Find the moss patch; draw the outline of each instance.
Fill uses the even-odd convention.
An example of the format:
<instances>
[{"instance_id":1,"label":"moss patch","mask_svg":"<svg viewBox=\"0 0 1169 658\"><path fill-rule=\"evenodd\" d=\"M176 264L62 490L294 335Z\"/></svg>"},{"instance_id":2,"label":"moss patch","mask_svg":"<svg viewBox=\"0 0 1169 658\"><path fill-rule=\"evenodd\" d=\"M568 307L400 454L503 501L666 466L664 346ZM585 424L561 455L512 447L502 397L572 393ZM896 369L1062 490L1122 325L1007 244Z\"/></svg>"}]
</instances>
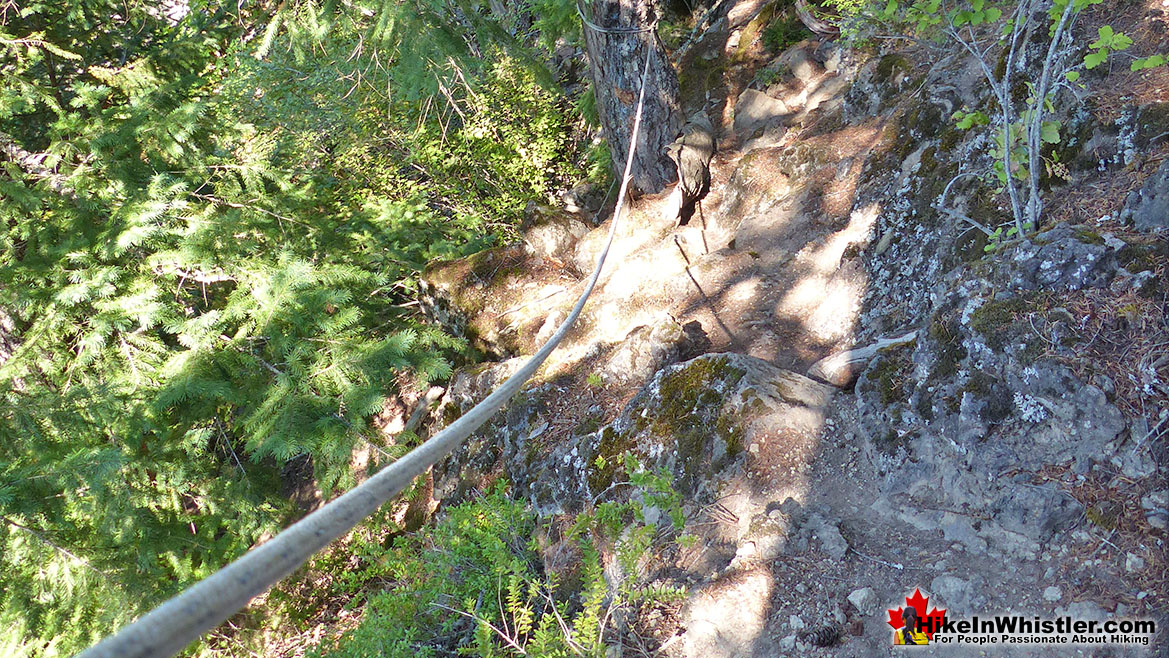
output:
<instances>
[{"instance_id":1,"label":"moss patch","mask_svg":"<svg viewBox=\"0 0 1169 658\"><path fill-rule=\"evenodd\" d=\"M1152 244L1128 244L1117 252L1117 258L1120 265L1130 273L1136 274L1144 271L1155 270L1159 263L1169 260L1169 241L1159 241Z\"/></svg>"},{"instance_id":2,"label":"moss patch","mask_svg":"<svg viewBox=\"0 0 1169 658\"><path fill-rule=\"evenodd\" d=\"M725 58L721 57L709 61L699 57L694 57L689 63L679 74L679 87L687 97L693 96L698 97L721 85L723 76L727 72L728 64Z\"/></svg>"},{"instance_id":3,"label":"moss patch","mask_svg":"<svg viewBox=\"0 0 1169 658\"><path fill-rule=\"evenodd\" d=\"M1169 130L1169 103L1152 103L1143 107L1137 120L1138 135L1147 140Z\"/></svg>"},{"instance_id":4,"label":"moss patch","mask_svg":"<svg viewBox=\"0 0 1169 658\"><path fill-rule=\"evenodd\" d=\"M600 442L597 448L597 455L590 466L588 477L590 491L595 495L611 486L619 474L624 473L624 454L633 453L636 446L631 432L619 433L611 427L607 427L601 433Z\"/></svg>"},{"instance_id":5,"label":"moss patch","mask_svg":"<svg viewBox=\"0 0 1169 658\"><path fill-rule=\"evenodd\" d=\"M737 62L745 60L751 46L759 37L763 30L772 21L778 4L773 2L764 7L744 28L740 36L738 47L733 55L733 59Z\"/></svg>"},{"instance_id":6,"label":"moss patch","mask_svg":"<svg viewBox=\"0 0 1169 658\"><path fill-rule=\"evenodd\" d=\"M917 436L916 432L908 432L904 434L900 434L895 429L891 428L880 436L875 438L873 442L875 448L880 451L891 455L896 453L898 449L907 445L909 441Z\"/></svg>"},{"instance_id":7,"label":"moss patch","mask_svg":"<svg viewBox=\"0 0 1169 658\"><path fill-rule=\"evenodd\" d=\"M992 423L1000 422L1009 416L1014 408L1012 392L1001 380L981 370L975 370L971 374L966 384L961 391L969 393L986 402L985 418Z\"/></svg>"},{"instance_id":8,"label":"moss patch","mask_svg":"<svg viewBox=\"0 0 1169 658\"><path fill-rule=\"evenodd\" d=\"M907 58L899 54L893 53L885 55L880 59L876 68L874 80L881 84L888 84L898 72L902 72L909 73L913 69L912 65Z\"/></svg>"},{"instance_id":9,"label":"moss patch","mask_svg":"<svg viewBox=\"0 0 1169 658\"><path fill-rule=\"evenodd\" d=\"M1075 230L1075 233L1078 239L1083 242L1095 245L1104 245L1106 240L1097 232L1083 227Z\"/></svg>"},{"instance_id":10,"label":"moss patch","mask_svg":"<svg viewBox=\"0 0 1169 658\"><path fill-rule=\"evenodd\" d=\"M874 364L868 376L870 380L874 384L883 404L903 403L908 401L913 389L911 376L912 372L911 348L907 345L885 350Z\"/></svg>"},{"instance_id":11,"label":"moss patch","mask_svg":"<svg viewBox=\"0 0 1169 658\"><path fill-rule=\"evenodd\" d=\"M1015 320L1017 316L1030 308L1029 302L1022 297L1013 297L1009 299L989 301L974 311L971 315L971 326L974 330L983 335L988 345L994 349L1001 350L1016 332Z\"/></svg>"},{"instance_id":12,"label":"moss patch","mask_svg":"<svg viewBox=\"0 0 1169 658\"><path fill-rule=\"evenodd\" d=\"M970 227L961 234L954 242L952 257L947 262L949 270L959 262L969 263L980 259L986 254L985 248L989 243L989 237L984 233L976 228Z\"/></svg>"},{"instance_id":13,"label":"moss patch","mask_svg":"<svg viewBox=\"0 0 1169 658\"><path fill-rule=\"evenodd\" d=\"M938 345L938 357L930 374L931 381L952 376L958 372L961 361L969 354L962 341L962 335L956 318L951 315L939 313L930 324L929 331L931 337Z\"/></svg>"}]
</instances>

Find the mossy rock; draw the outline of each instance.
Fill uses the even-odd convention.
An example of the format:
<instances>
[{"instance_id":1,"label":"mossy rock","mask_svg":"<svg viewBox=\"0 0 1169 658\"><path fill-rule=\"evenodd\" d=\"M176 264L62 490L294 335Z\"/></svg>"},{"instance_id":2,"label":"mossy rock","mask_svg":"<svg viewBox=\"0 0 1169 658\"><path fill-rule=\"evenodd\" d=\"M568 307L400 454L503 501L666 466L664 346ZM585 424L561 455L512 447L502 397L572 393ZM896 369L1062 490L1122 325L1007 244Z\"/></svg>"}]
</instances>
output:
<instances>
[{"instance_id":1,"label":"mossy rock","mask_svg":"<svg viewBox=\"0 0 1169 658\"><path fill-rule=\"evenodd\" d=\"M999 423L1010 415L1014 408L1013 396L1009 387L998 378L982 370L974 370L969 376L965 385L961 390L964 393L968 393L985 402L985 419L991 423Z\"/></svg>"},{"instance_id":2,"label":"mossy rock","mask_svg":"<svg viewBox=\"0 0 1169 658\"><path fill-rule=\"evenodd\" d=\"M880 84L886 84L892 81L895 76L900 72L908 74L913 71L913 65L905 56L895 53L890 53L881 57L876 67L874 74L874 81Z\"/></svg>"},{"instance_id":3,"label":"mossy rock","mask_svg":"<svg viewBox=\"0 0 1169 658\"><path fill-rule=\"evenodd\" d=\"M591 490L595 493L626 477L623 456L629 452L650 470L664 468L673 472L679 492L693 496L711 495L717 491L719 477L742 458L758 423L765 424L787 413L791 408L805 406L824 407L831 395L831 389L800 375L782 370L766 362L740 354L710 354L660 370L628 405L614 424L601 430L594 458L587 476Z\"/></svg>"},{"instance_id":4,"label":"mossy rock","mask_svg":"<svg viewBox=\"0 0 1169 658\"><path fill-rule=\"evenodd\" d=\"M1001 350L1018 331L1016 321L1018 316L1032 307L1024 297L1012 297L1004 300L996 300L988 301L973 312L970 317L970 327L983 336L989 346L996 350Z\"/></svg>"},{"instance_id":5,"label":"mossy rock","mask_svg":"<svg viewBox=\"0 0 1169 658\"><path fill-rule=\"evenodd\" d=\"M1169 102L1147 104L1141 108L1137 120L1138 138L1146 144L1148 140L1169 130Z\"/></svg>"},{"instance_id":6,"label":"mossy rock","mask_svg":"<svg viewBox=\"0 0 1169 658\"><path fill-rule=\"evenodd\" d=\"M660 438L672 438L686 476L690 478L696 477L708 450L715 461L736 456L742 451L742 429L724 411L727 391L735 387L747 372L731 365L727 356L695 360L685 367L666 374L660 381L660 407L654 410L645 423L650 432ZM710 445L713 439L722 442L722 446Z\"/></svg>"},{"instance_id":7,"label":"mossy rock","mask_svg":"<svg viewBox=\"0 0 1169 658\"><path fill-rule=\"evenodd\" d=\"M961 362L967 357L968 353L967 349L963 343L963 337L960 324L955 314L938 312L929 325L929 335L937 345L937 358L930 373L929 380L933 381L950 377L954 375L959 371Z\"/></svg>"},{"instance_id":8,"label":"mossy rock","mask_svg":"<svg viewBox=\"0 0 1169 658\"><path fill-rule=\"evenodd\" d=\"M1169 261L1169 241L1157 240L1150 243L1129 243L1117 251L1117 258L1120 266L1129 272L1134 274L1146 271L1154 270L1162 263Z\"/></svg>"},{"instance_id":9,"label":"mossy rock","mask_svg":"<svg viewBox=\"0 0 1169 658\"><path fill-rule=\"evenodd\" d=\"M868 378L876 387L877 392L883 404L903 403L908 401L913 389L912 373L913 369L912 355L913 345L902 345L883 351L870 367Z\"/></svg>"}]
</instances>

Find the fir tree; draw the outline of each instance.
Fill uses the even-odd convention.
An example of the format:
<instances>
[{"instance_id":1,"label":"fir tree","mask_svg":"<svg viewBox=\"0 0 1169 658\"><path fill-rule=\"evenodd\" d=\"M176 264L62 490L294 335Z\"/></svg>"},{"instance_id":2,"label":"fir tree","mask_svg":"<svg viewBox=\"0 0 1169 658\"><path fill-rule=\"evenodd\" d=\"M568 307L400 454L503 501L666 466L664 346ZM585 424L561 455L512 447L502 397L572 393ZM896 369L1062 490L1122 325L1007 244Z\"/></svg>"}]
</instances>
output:
<instances>
[{"instance_id":1,"label":"fir tree","mask_svg":"<svg viewBox=\"0 0 1169 658\"><path fill-rule=\"evenodd\" d=\"M418 320L412 304L418 275L428 263L480 250L514 223L523 207L578 170L562 164L575 146L565 103L548 86L520 41L483 7L471 2L361 5L192 2L189 15L168 17L155 3L73 0L3 10L0 109L0 353L0 558L0 653L58 655L73 652L231 559L286 522L292 509L280 495L279 468L290 458L308 455L326 492L348 485L348 461L355 445L378 440L369 423L389 393L445 377L465 344Z\"/></svg>"}]
</instances>

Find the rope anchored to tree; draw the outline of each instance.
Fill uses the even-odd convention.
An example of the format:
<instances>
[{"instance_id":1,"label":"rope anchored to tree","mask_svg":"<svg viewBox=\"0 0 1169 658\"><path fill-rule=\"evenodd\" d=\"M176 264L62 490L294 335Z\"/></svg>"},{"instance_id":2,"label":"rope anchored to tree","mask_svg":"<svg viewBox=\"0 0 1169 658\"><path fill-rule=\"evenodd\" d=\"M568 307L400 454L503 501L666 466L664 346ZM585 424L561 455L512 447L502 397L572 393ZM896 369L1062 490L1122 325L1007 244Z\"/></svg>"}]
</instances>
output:
<instances>
[{"instance_id":1,"label":"rope anchored to tree","mask_svg":"<svg viewBox=\"0 0 1169 658\"><path fill-rule=\"evenodd\" d=\"M606 34L636 34L653 31L656 27L656 21L647 26L641 27L604 27L594 22L585 16L583 9L578 1L576 5L577 12L584 25L593 31ZM643 73L643 88L645 78Z\"/></svg>"},{"instance_id":2,"label":"rope anchored to tree","mask_svg":"<svg viewBox=\"0 0 1169 658\"><path fill-rule=\"evenodd\" d=\"M121 629L118 633L80 654L80 658L169 657L243 608L249 602L304 564L313 554L341 536L411 484L413 480L461 445L465 439L516 394L561 342L579 316L598 281L624 208L642 114L651 50L647 49L646 59L641 76L641 88L632 130L631 146L607 240L587 286L567 318L545 345L499 388L463 416L399 460L385 467L370 479L281 532L280 534Z\"/></svg>"}]
</instances>

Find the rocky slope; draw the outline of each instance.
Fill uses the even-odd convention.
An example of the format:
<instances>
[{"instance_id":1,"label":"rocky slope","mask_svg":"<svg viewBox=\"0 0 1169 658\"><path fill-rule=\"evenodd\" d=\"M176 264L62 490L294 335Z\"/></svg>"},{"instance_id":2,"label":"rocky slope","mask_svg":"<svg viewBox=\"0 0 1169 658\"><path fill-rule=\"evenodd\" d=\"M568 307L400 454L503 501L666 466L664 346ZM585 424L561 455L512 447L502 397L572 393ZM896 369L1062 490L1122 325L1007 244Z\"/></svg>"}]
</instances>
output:
<instances>
[{"instance_id":1,"label":"rocky slope","mask_svg":"<svg viewBox=\"0 0 1169 658\"><path fill-rule=\"evenodd\" d=\"M917 587L956 616L1008 610L1043 616L1165 618L1166 439L1169 428L1169 368L1166 264L1169 260L1169 86L1144 84L1115 112L1106 91L1065 115L1067 180L1053 180L1046 225L1031 238L987 246L986 237L939 206L948 183L960 170L989 166L988 131L958 131L949 119L954 110L988 102L979 72L958 57L935 61L925 53L861 54L824 42L801 42L771 60L741 45L752 12L737 7L699 40L682 82L696 103L723 98L712 191L688 226L675 228L660 197L639 199L621 230L609 266L580 323L534 383L434 474L434 501L449 503L503 475L549 519L590 506L624 480L624 452L672 473L686 499L687 530L703 539L697 547L658 554L650 577L689 588L685 602L627 623L618 644L631 656L889 655L888 613ZM582 287L609 226L589 222L600 193L577 189L562 209L534 208L525 241L428 273L434 321L457 327L499 360L456 375L426 426L436 430L468 409L551 334ZM955 187L945 204L991 226L1005 219L1003 201L972 179ZM1152 655L1162 647L1082 647L1074 655ZM1070 655L1064 649L1017 649L1018 655Z\"/></svg>"}]
</instances>

